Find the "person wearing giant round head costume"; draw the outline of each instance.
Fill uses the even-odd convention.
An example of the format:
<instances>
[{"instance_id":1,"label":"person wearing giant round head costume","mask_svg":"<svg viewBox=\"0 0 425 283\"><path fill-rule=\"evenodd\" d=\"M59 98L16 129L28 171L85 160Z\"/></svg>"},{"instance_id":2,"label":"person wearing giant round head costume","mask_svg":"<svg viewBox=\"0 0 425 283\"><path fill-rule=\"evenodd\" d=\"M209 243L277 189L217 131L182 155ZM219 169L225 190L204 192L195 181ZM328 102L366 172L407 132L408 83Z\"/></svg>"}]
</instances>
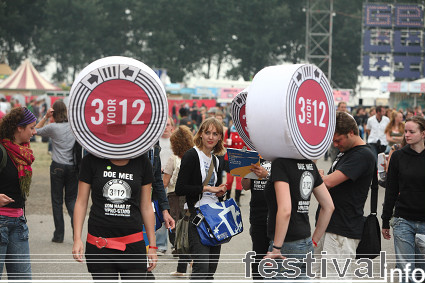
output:
<instances>
[{"instance_id":1,"label":"person wearing giant round head costume","mask_svg":"<svg viewBox=\"0 0 425 283\"><path fill-rule=\"evenodd\" d=\"M317 159L324 155L332 140L335 124L335 114L332 91L328 81L320 69L313 65L303 64L266 67L256 74L250 86L246 100L246 127L249 132L249 138L255 149L264 159L272 162L271 171L268 184L264 189L268 208L267 236L272 240L265 258L275 259L277 263L277 275L273 279L284 279L283 274L285 270L282 260L287 257L300 259L299 263L294 263L301 271L294 279L307 280L306 267L302 260L313 248L323 235L334 209L332 200L315 164L311 159ZM321 207L315 230L311 234L308 214L312 192L318 201Z\"/></svg>"},{"instance_id":2,"label":"person wearing giant round head costume","mask_svg":"<svg viewBox=\"0 0 425 283\"><path fill-rule=\"evenodd\" d=\"M74 243L72 251L74 259L82 262L84 253L88 269L94 279L111 280L125 279L145 280L147 272L155 268L157 261L154 225L155 219L151 201L151 190L154 179L151 161L146 153L156 144L164 131L167 119L168 105L164 88L158 77L148 66L134 59L123 57L106 57L90 64L79 74L71 89L69 107L69 120L76 140L90 153L83 158L80 170L78 195L74 211ZM85 248L82 239L82 230L90 194L93 203L89 213L87 241ZM142 230L143 224L146 231L145 236ZM150 247L146 253L147 242Z\"/></svg>"}]
</instances>

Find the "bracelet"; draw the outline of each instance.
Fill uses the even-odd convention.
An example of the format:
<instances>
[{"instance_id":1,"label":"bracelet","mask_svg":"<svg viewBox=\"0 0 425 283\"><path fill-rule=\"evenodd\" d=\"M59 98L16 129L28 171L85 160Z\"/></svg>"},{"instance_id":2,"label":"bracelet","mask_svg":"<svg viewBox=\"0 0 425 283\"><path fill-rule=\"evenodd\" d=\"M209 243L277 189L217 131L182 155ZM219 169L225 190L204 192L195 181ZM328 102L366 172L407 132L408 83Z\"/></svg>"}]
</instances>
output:
<instances>
[{"instance_id":1,"label":"bracelet","mask_svg":"<svg viewBox=\"0 0 425 283\"><path fill-rule=\"evenodd\" d=\"M313 246L316 247L318 246L316 242L312 239Z\"/></svg>"},{"instance_id":2,"label":"bracelet","mask_svg":"<svg viewBox=\"0 0 425 283\"><path fill-rule=\"evenodd\" d=\"M154 249L158 250L158 247L154 246L149 246L149 249Z\"/></svg>"},{"instance_id":3,"label":"bracelet","mask_svg":"<svg viewBox=\"0 0 425 283\"><path fill-rule=\"evenodd\" d=\"M283 249L282 248L282 246L280 247L276 247L278 246L273 245L273 248L279 250Z\"/></svg>"}]
</instances>

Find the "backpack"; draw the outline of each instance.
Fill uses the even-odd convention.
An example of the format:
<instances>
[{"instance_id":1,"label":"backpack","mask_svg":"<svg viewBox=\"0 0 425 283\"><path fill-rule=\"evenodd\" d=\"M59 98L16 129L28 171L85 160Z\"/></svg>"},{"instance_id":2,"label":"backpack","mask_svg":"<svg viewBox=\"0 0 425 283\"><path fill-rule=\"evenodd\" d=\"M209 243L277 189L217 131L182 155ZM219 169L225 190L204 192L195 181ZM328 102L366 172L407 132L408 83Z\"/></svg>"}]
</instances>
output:
<instances>
[{"instance_id":1,"label":"backpack","mask_svg":"<svg viewBox=\"0 0 425 283\"><path fill-rule=\"evenodd\" d=\"M0 142L0 146L2 153L2 158L0 162L0 174L5 167L6 167L7 161L7 154L6 150L2 144Z\"/></svg>"}]
</instances>

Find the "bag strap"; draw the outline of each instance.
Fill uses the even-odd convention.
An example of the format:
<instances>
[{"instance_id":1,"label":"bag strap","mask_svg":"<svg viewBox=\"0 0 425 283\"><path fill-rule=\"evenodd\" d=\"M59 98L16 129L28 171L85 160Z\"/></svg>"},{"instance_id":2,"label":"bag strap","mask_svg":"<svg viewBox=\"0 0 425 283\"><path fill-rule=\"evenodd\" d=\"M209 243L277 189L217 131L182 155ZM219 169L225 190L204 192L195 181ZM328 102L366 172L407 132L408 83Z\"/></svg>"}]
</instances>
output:
<instances>
[{"instance_id":1,"label":"bag strap","mask_svg":"<svg viewBox=\"0 0 425 283\"><path fill-rule=\"evenodd\" d=\"M7 161L7 154L6 150L2 144L0 142L0 146L2 153L2 158L0 164L0 174L5 167L6 167Z\"/></svg>"},{"instance_id":2,"label":"bag strap","mask_svg":"<svg viewBox=\"0 0 425 283\"><path fill-rule=\"evenodd\" d=\"M375 167L371 185L370 207L371 213L372 214L377 214L378 195L378 183L377 170L377 166L375 162Z\"/></svg>"},{"instance_id":3,"label":"bag strap","mask_svg":"<svg viewBox=\"0 0 425 283\"><path fill-rule=\"evenodd\" d=\"M214 161L215 156L213 154L212 157L211 162L210 164L207 177L206 178L203 183L203 187L204 186L208 185L208 183L212 176L214 167L215 167L215 159Z\"/></svg>"}]
</instances>

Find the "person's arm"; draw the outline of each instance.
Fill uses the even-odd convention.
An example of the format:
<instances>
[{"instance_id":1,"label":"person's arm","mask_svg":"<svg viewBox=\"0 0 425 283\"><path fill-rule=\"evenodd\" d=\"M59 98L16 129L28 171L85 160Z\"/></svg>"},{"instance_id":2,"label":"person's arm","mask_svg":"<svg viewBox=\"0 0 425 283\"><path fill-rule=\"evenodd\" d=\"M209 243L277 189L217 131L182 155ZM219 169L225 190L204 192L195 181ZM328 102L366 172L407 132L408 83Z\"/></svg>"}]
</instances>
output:
<instances>
[{"instance_id":1,"label":"person's arm","mask_svg":"<svg viewBox=\"0 0 425 283\"><path fill-rule=\"evenodd\" d=\"M40 120L35 127L37 129L42 128L45 124L53 115L53 110L54 112L53 108L49 108L45 116Z\"/></svg>"},{"instance_id":2,"label":"person's arm","mask_svg":"<svg viewBox=\"0 0 425 283\"><path fill-rule=\"evenodd\" d=\"M173 155L172 154L168 160L163 172L164 173L162 177L164 186L164 188L167 188L169 184L175 168L174 167L175 162L174 162L177 157Z\"/></svg>"},{"instance_id":3,"label":"person's arm","mask_svg":"<svg viewBox=\"0 0 425 283\"><path fill-rule=\"evenodd\" d=\"M396 145L393 145L391 148L389 153L388 156L387 160L385 164L386 165L385 168L386 172L388 172L389 166L390 161L393 153L396 151Z\"/></svg>"},{"instance_id":4,"label":"person's arm","mask_svg":"<svg viewBox=\"0 0 425 283\"><path fill-rule=\"evenodd\" d=\"M171 216L168 211L170 207L164 186L162 178L161 163L158 150L155 145L154 154L154 160L153 164L154 176L154 181L152 185L152 193L153 199L156 199L160 208L162 212L165 225L167 229L169 228L174 229L175 223L174 219Z\"/></svg>"},{"instance_id":5,"label":"person's arm","mask_svg":"<svg viewBox=\"0 0 425 283\"><path fill-rule=\"evenodd\" d=\"M312 236L313 243L317 244L322 237L325 232L331 218L333 212L335 208L331 197L324 183L313 189L313 193L315 197L319 203L321 208L319 214L315 229Z\"/></svg>"},{"instance_id":6,"label":"person's arm","mask_svg":"<svg viewBox=\"0 0 425 283\"><path fill-rule=\"evenodd\" d=\"M168 187L170 180L172 176L172 175L165 173L163 175L163 181L164 187Z\"/></svg>"},{"instance_id":7,"label":"person's arm","mask_svg":"<svg viewBox=\"0 0 425 283\"><path fill-rule=\"evenodd\" d=\"M7 205L12 202L14 202L14 200L8 196L4 194L0 194L0 207L6 206Z\"/></svg>"},{"instance_id":8,"label":"person's arm","mask_svg":"<svg viewBox=\"0 0 425 283\"><path fill-rule=\"evenodd\" d=\"M74 234L74 242L72 252L73 256L76 261L82 262L84 253L84 246L81 238L83 226L87 210L89 196L90 190L91 185L82 181L79 181L78 189L78 193L74 208L73 222Z\"/></svg>"},{"instance_id":9,"label":"person's arm","mask_svg":"<svg viewBox=\"0 0 425 283\"><path fill-rule=\"evenodd\" d=\"M161 211L167 210L170 208L166 194L162 178L161 166L161 162L159 156L159 152L158 154L155 149L153 167L154 182L152 184L153 191L152 192L152 199L157 200Z\"/></svg>"},{"instance_id":10,"label":"person's arm","mask_svg":"<svg viewBox=\"0 0 425 283\"><path fill-rule=\"evenodd\" d=\"M382 234L385 239L390 239L389 231L390 227L389 223L391 218L393 214L393 209L399 193L399 170L398 152L395 152L392 157L392 161L390 162L389 167L387 174L387 180L385 193L383 210L381 218L382 218Z\"/></svg>"},{"instance_id":11,"label":"person's arm","mask_svg":"<svg viewBox=\"0 0 425 283\"><path fill-rule=\"evenodd\" d=\"M322 177L323 181L328 189L330 189L348 180L349 178L343 173L339 170L335 170L334 172L328 175L323 175Z\"/></svg>"},{"instance_id":12,"label":"person's arm","mask_svg":"<svg viewBox=\"0 0 425 283\"><path fill-rule=\"evenodd\" d=\"M146 184L141 187L141 192L140 209L147 237L149 242L149 246L156 247L155 228L155 216L152 208L151 199L151 184ZM148 255L147 253L149 268L148 266L148 271L152 271L156 267L158 259L156 252L156 249L152 248L148 248Z\"/></svg>"},{"instance_id":13,"label":"person's arm","mask_svg":"<svg viewBox=\"0 0 425 283\"><path fill-rule=\"evenodd\" d=\"M245 178L244 177L241 181L242 188L245 190L250 190L251 184L251 179Z\"/></svg>"},{"instance_id":14,"label":"person's arm","mask_svg":"<svg viewBox=\"0 0 425 283\"><path fill-rule=\"evenodd\" d=\"M276 194L277 208L274 239L273 245L277 247L282 247L288 228L291 215L292 206L291 202L291 198L289 184L285 182L281 181L275 181L274 184L275 192ZM273 248L272 252L267 252L267 255L263 258L284 258L281 253L280 249Z\"/></svg>"},{"instance_id":15,"label":"person's arm","mask_svg":"<svg viewBox=\"0 0 425 283\"><path fill-rule=\"evenodd\" d=\"M369 119L371 119L370 117L367 121L366 127L365 130L368 136L369 134L370 136L371 128L371 120Z\"/></svg>"}]
</instances>

